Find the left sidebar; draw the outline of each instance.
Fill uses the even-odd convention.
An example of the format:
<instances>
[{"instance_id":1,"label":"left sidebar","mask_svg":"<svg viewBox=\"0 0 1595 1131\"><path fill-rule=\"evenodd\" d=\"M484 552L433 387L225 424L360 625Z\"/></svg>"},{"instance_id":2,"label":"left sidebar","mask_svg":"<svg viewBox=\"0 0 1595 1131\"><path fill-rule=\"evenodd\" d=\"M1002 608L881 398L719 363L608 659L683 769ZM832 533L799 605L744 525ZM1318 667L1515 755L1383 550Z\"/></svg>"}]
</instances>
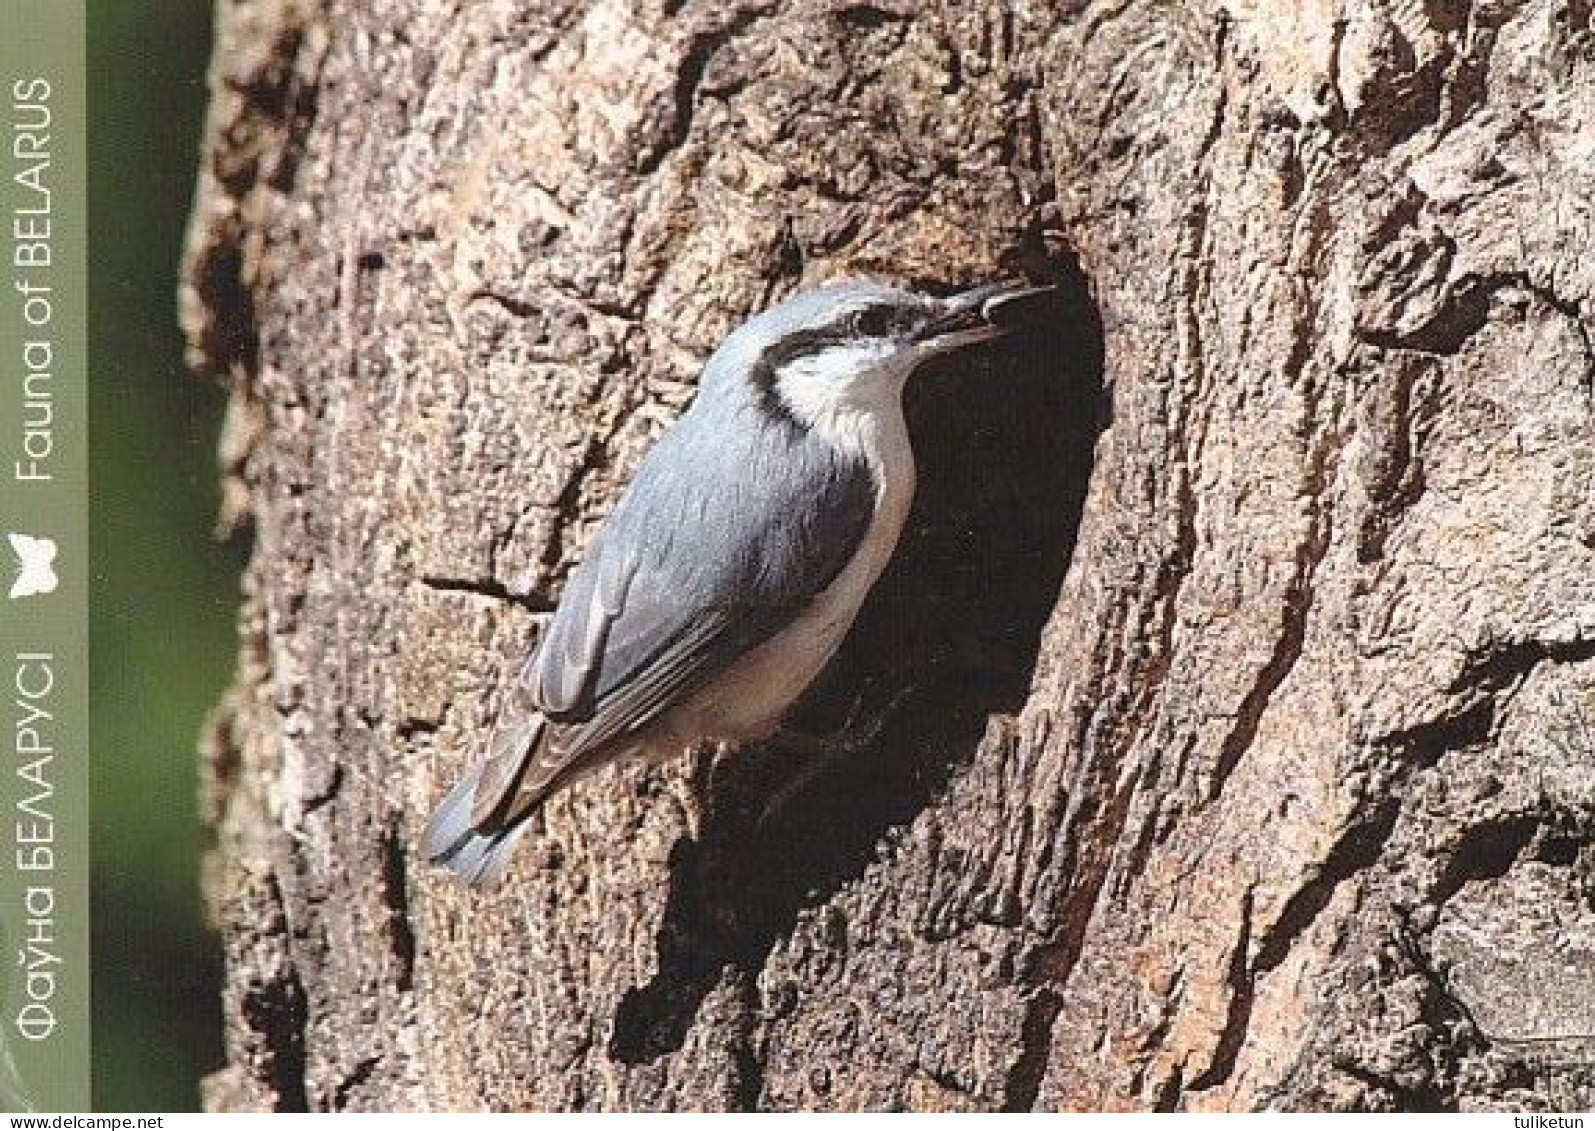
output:
<instances>
[{"instance_id":1,"label":"left sidebar","mask_svg":"<svg viewBox=\"0 0 1595 1131\"><path fill-rule=\"evenodd\" d=\"M0 962L0 1105L9 1111L80 1112L90 1111L88 624L85 14L83 0L0 0L0 97L6 110L2 142L5 276L0 285L0 564L0 688L10 722L0 732Z\"/></svg>"}]
</instances>

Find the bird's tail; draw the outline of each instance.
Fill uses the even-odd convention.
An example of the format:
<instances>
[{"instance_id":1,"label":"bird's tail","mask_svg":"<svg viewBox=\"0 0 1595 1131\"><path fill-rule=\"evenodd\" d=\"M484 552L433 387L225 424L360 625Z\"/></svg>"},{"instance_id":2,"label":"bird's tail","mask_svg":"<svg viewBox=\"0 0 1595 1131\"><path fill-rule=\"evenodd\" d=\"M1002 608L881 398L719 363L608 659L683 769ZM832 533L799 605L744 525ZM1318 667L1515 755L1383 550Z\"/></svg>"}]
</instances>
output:
<instances>
[{"instance_id":1,"label":"bird's tail","mask_svg":"<svg viewBox=\"0 0 1595 1131\"><path fill-rule=\"evenodd\" d=\"M471 768L436 808L423 834L422 849L428 859L447 867L472 886L483 887L498 883L530 816L550 790L549 776L543 768L550 752L543 749L549 739L547 719L535 711L520 713L497 728L487 756Z\"/></svg>"},{"instance_id":2,"label":"bird's tail","mask_svg":"<svg viewBox=\"0 0 1595 1131\"><path fill-rule=\"evenodd\" d=\"M486 765L485 760L471 769L436 808L423 835L422 848L428 859L447 867L467 883L476 887L491 886L501 880L515 845L526 826L529 811L511 822L476 824L471 816L477 790Z\"/></svg>"}]
</instances>

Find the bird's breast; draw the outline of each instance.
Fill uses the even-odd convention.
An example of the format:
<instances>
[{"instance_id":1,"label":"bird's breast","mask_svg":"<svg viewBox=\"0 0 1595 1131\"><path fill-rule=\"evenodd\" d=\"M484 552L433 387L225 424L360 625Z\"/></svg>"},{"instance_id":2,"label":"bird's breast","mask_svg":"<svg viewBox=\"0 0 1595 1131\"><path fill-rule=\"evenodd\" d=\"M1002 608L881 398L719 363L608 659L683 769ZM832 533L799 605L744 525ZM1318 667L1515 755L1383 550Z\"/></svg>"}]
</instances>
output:
<instances>
[{"instance_id":1,"label":"bird's breast","mask_svg":"<svg viewBox=\"0 0 1595 1131\"><path fill-rule=\"evenodd\" d=\"M673 730L731 741L766 737L777 726L785 712L810 685L840 645L861 606L895 550L913 500L916 471L900 411L884 420L860 427L861 450L876 480L876 504L871 521L855 554L834 579L789 625L749 652L674 711Z\"/></svg>"}]
</instances>

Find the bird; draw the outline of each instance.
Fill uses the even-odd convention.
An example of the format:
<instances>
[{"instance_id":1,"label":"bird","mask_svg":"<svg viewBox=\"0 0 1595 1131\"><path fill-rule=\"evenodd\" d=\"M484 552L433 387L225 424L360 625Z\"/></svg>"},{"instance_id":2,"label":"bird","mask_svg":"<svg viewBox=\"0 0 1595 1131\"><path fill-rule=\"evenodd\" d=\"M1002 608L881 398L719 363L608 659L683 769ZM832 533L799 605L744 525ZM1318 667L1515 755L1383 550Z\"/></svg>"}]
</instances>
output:
<instances>
[{"instance_id":1,"label":"bird","mask_svg":"<svg viewBox=\"0 0 1595 1131\"><path fill-rule=\"evenodd\" d=\"M507 694L483 756L438 804L421 838L423 854L475 888L498 883L529 820L550 796L606 765L629 758L664 760L708 742L745 743L769 738L835 652L899 542L916 489L916 465L903 410L904 389L912 375L935 357L1003 336L1027 324L1052 287L1002 281L940 297L859 277L802 291L750 318L729 334L703 367L694 401L652 446L570 576L540 639Z\"/></svg>"}]
</instances>

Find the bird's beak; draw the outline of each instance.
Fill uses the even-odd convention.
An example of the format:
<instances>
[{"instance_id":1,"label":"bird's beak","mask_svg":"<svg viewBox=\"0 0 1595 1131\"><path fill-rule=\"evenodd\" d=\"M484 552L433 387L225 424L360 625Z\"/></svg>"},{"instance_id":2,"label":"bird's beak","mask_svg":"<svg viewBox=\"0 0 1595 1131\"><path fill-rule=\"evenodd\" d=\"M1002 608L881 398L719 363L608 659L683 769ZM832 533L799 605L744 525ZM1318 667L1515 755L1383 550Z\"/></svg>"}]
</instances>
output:
<instances>
[{"instance_id":1,"label":"bird's beak","mask_svg":"<svg viewBox=\"0 0 1595 1131\"><path fill-rule=\"evenodd\" d=\"M1004 282L975 288L940 300L941 312L916 333L915 342L925 353L934 354L1000 337L1031 323L1036 310L1056 289L1050 286L1034 286L1024 283Z\"/></svg>"}]
</instances>

